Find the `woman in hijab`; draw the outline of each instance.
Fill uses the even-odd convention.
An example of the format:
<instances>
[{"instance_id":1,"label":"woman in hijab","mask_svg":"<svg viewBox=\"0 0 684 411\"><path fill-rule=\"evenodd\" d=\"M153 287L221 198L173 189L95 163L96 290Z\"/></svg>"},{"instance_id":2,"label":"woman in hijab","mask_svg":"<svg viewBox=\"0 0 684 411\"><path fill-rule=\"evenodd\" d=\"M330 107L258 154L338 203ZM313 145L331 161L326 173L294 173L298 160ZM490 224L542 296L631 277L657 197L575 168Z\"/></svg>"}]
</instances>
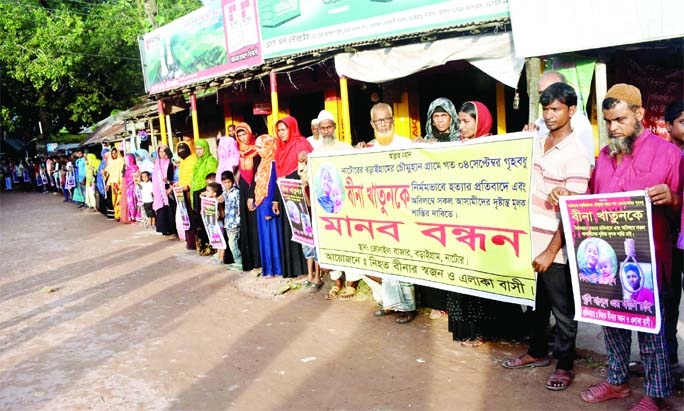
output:
<instances>
[{"instance_id":1,"label":"woman in hijab","mask_svg":"<svg viewBox=\"0 0 684 411\"><path fill-rule=\"evenodd\" d=\"M212 251L211 247L201 219L201 200L200 195L206 186L206 178L208 174L217 172L218 164L216 158L211 155L208 143L204 140L199 139L195 144L195 152L197 159L193 169L191 189L192 191L192 204L195 215L195 222L194 222L197 238L197 250L200 255L210 255Z\"/></svg>"},{"instance_id":2,"label":"woman in hijab","mask_svg":"<svg viewBox=\"0 0 684 411\"><path fill-rule=\"evenodd\" d=\"M229 171L234 172L235 167L238 166L240 159L240 154L236 140L230 136L222 136L220 131L217 136L218 144L217 150L218 158L218 168L216 171L217 181L220 182L220 177L223 171Z\"/></svg>"},{"instance_id":3,"label":"woman in hijab","mask_svg":"<svg viewBox=\"0 0 684 411\"><path fill-rule=\"evenodd\" d=\"M180 163L178 169L178 179L177 186L183 188L183 194L191 226L188 230L185 230L185 235L186 249L193 250L196 248L196 242L195 229L193 225L195 220L193 211L191 205L191 190L193 170L197 159L191 147L185 140L178 143L176 152L180 159ZM177 231L183 228L177 226Z\"/></svg>"},{"instance_id":4,"label":"woman in hijab","mask_svg":"<svg viewBox=\"0 0 684 411\"><path fill-rule=\"evenodd\" d=\"M108 161L110 157L110 152L109 148L102 148L101 155L102 159L96 171L97 205L98 210L104 215L107 216L107 197L106 180L104 171Z\"/></svg>"},{"instance_id":5,"label":"woman in hijab","mask_svg":"<svg viewBox=\"0 0 684 411\"><path fill-rule=\"evenodd\" d=\"M298 170L298 159L301 152L312 153L313 147L300 133L295 117L288 116L275 123L277 132L275 161L277 178L299 179ZM283 278L294 278L307 273L307 267L301 244L291 240L292 232L287 215L279 220L283 237L280 254L283 260ZM274 205L274 212L280 214L280 204L284 204L280 192L276 188L276 201Z\"/></svg>"},{"instance_id":6,"label":"woman in hijab","mask_svg":"<svg viewBox=\"0 0 684 411\"><path fill-rule=\"evenodd\" d=\"M157 149L157 159L154 164L154 169L152 174L153 194L153 207L156 217L156 231L161 233L165 236L170 237L176 233L175 222L175 201L171 187L173 180L174 168L171 162L172 153L168 146L160 145Z\"/></svg>"},{"instance_id":7,"label":"woman in hijab","mask_svg":"<svg viewBox=\"0 0 684 411\"><path fill-rule=\"evenodd\" d=\"M258 223L255 202L255 192L254 172L259 166L261 158L258 154L255 145L255 139L249 125L245 123L239 123L236 127L236 136L240 155L238 176L238 187L240 195L240 251L242 259L242 270L247 271L261 268L261 261L259 240Z\"/></svg>"},{"instance_id":8,"label":"woman in hijab","mask_svg":"<svg viewBox=\"0 0 684 411\"><path fill-rule=\"evenodd\" d=\"M430 141L447 142L452 141L459 141L461 137L458 114L454 105L448 98L438 98L430 104L428 111L428 120L426 126L426 133L425 140Z\"/></svg>"},{"instance_id":9,"label":"woman in hijab","mask_svg":"<svg viewBox=\"0 0 684 411\"><path fill-rule=\"evenodd\" d=\"M518 338L523 336L525 328L522 324L522 311L518 305L510 304L453 292L447 292L446 299L449 330L453 335L453 339L461 341L464 347L478 347L488 340L499 338ZM480 102L470 101L463 104L458 113L460 124L462 141L491 135L492 117L486 106Z\"/></svg>"},{"instance_id":10,"label":"woman in hijab","mask_svg":"<svg viewBox=\"0 0 684 411\"><path fill-rule=\"evenodd\" d=\"M255 142L256 151L261 158L255 177L254 203L256 209L262 271L262 275L268 277L282 275L283 270L281 254L283 239L280 222L281 218L275 201L277 192L275 165L274 161L276 146L276 138L268 135L260 135Z\"/></svg>"},{"instance_id":11,"label":"woman in hijab","mask_svg":"<svg viewBox=\"0 0 684 411\"><path fill-rule=\"evenodd\" d=\"M149 152L145 149L139 149L134 152L136 162L140 172L146 171L152 175L154 167L154 164L150 157Z\"/></svg>"},{"instance_id":12,"label":"woman in hijab","mask_svg":"<svg viewBox=\"0 0 684 411\"><path fill-rule=\"evenodd\" d=\"M97 206L96 197L96 189L95 185L97 173L99 167L101 162L93 153L88 153L86 156L86 184L85 188L86 194L85 198L87 207L94 211L95 211Z\"/></svg>"},{"instance_id":13,"label":"woman in hijab","mask_svg":"<svg viewBox=\"0 0 684 411\"><path fill-rule=\"evenodd\" d=\"M428 118L426 126L426 133L424 140L430 142L443 142L458 141L462 136L457 112L453 103L448 98L438 98L430 104L428 111ZM446 291L422 285L416 285L415 289L422 306L432 308L428 318L432 319L436 319L446 314Z\"/></svg>"},{"instance_id":14,"label":"woman in hijab","mask_svg":"<svg viewBox=\"0 0 684 411\"><path fill-rule=\"evenodd\" d=\"M139 173L139 169L136 163L136 157L132 154L126 154L124 158L124 171L122 197L124 196L123 192L125 192L126 204L125 209L122 209L122 221L130 223L137 221L140 217L136 192L136 185L135 180ZM124 221L124 214L126 215L128 221Z\"/></svg>"},{"instance_id":15,"label":"woman in hijab","mask_svg":"<svg viewBox=\"0 0 684 411\"><path fill-rule=\"evenodd\" d=\"M492 115L484 104L478 101L468 101L463 104L459 111L458 116L460 123L461 139L467 140L469 139L491 135L491 129L493 122Z\"/></svg>"},{"instance_id":16,"label":"woman in hijab","mask_svg":"<svg viewBox=\"0 0 684 411\"><path fill-rule=\"evenodd\" d=\"M111 201L108 205L107 218L119 221L121 217L121 184L122 180L124 163L123 158L119 154L119 150L115 147L110 151L110 156L105 169L107 192L107 197L111 199Z\"/></svg>"}]
</instances>

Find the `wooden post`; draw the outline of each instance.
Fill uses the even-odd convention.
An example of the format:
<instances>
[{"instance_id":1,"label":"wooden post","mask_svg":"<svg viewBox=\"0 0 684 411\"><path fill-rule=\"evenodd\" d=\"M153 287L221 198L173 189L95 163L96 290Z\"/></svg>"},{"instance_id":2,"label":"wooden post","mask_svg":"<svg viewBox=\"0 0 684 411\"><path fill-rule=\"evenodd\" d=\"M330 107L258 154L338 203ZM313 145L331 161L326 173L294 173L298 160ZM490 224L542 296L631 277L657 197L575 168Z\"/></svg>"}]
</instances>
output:
<instances>
[{"instance_id":1,"label":"wooden post","mask_svg":"<svg viewBox=\"0 0 684 411\"><path fill-rule=\"evenodd\" d=\"M351 133L348 88L347 78L344 76L340 76L340 93L342 109L341 117L342 121L341 128L341 134L337 138L349 144L353 143L352 142Z\"/></svg>"},{"instance_id":2,"label":"wooden post","mask_svg":"<svg viewBox=\"0 0 684 411\"><path fill-rule=\"evenodd\" d=\"M149 118L148 121L148 125L150 132L149 138L150 140L150 145L152 149L156 151L157 144L153 121L153 118ZM151 154L151 150L147 149L149 150Z\"/></svg>"},{"instance_id":3,"label":"wooden post","mask_svg":"<svg viewBox=\"0 0 684 411\"><path fill-rule=\"evenodd\" d=\"M271 70L269 74L270 85L271 99L271 119L270 124L268 124L270 130L273 136L277 136L277 132L275 126L278 120L279 107L278 102L277 84L276 79L276 74L275 70Z\"/></svg>"},{"instance_id":4,"label":"wooden post","mask_svg":"<svg viewBox=\"0 0 684 411\"><path fill-rule=\"evenodd\" d=\"M538 90L539 79L541 72L541 60L537 57L534 57L526 59L526 65L527 87L529 97L528 116L528 123L533 123L537 120L539 99Z\"/></svg>"},{"instance_id":5,"label":"wooden post","mask_svg":"<svg viewBox=\"0 0 684 411\"><path fill-rule=\"evenodd\" d=\"M161 138L161 142L162 144L166 145L168 144L167 140L167 136L165 118L164 104L163 100L158 100L158 111L160 128Z\"/></svg>"},{"instance_id":6,"label":"wooden post","mask_svg":"<svg viewBox=\"0 0 684 411\"><path fill-rule=\"evenodd\" d=\"M608 131L605 125L605 122L602 111L602 104L607 92L607 86L606 65L604 61L598 60L595 66L595 77L596 99L597 127L598 125L598 145L595 145L596 149L595 156L597 151L607 145L609 141Z\"/></svg>"},{"instance_id":7,"label":"wooden post","mask_svg":"<svg viewBox=\"0 0 684 411\"><path fill-rule=\"evenodd\" d=\"M505 95L504 83L496 82L496 97L497 105L496 109L497 119L497 134L506 134L507 130L506 125L506 118Z\"/></svg>"},{"instance_id":8,"label":"wooden post","mask_svg":"<svg viewBox=\"0 0 684 411\"><path fill-rule=\"evenodd\" d=\"M200 137L199 134L198 118L197 103L196 94L193 92L190 97L191 103L192 126L193 128L193 137L194 141L198 141Z\"/></svg>"}]
</instances>

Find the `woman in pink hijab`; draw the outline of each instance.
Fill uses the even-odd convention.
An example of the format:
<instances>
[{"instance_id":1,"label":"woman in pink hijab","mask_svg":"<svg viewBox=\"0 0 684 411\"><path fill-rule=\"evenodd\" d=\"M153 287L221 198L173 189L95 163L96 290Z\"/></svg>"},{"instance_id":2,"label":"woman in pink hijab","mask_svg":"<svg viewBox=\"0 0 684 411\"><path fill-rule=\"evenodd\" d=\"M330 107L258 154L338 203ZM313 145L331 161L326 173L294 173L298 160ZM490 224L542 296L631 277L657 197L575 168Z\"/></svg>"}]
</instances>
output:
<instances>
[{"instance_id":1,"label":"woman in pink hijab","mask_svg":"<svg viewBox=\"0 0 684 411\"><path fill-rule=\"evenodd\" d=\"M139 172L139 171L134 154L126 154L124 158L124 172L122 186L122 196L125 196L125 204L122 200L121 222L127 223L131 223L136 221L140 218L139 213L136 191L136 186L135 179Z\"/></svg>"},{"instance_id":2,"label":"woman in pink hijab","mask_svg":"<svg viewBox=\"0 0 684 411\"><path fill-rule=\"evenodd\" d=\"M240 152L236 141L233 137L227 136L221 136L220 131L217 136L218 145L217 149L218 159L218 168L216 172L217 180L220 181L220 177L224 171L230 171L234 173L235 167L239 165L240 159Z\"/></svg>"}]
</instances>

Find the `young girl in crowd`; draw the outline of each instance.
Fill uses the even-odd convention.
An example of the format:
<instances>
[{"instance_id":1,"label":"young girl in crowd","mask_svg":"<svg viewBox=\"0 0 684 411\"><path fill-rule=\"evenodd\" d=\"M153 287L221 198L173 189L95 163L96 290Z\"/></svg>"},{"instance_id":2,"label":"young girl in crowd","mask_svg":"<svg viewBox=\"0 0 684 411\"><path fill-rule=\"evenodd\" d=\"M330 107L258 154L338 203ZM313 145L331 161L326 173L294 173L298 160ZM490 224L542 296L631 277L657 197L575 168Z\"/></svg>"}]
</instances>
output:
<instances>
[{"instance_id":1,"label":"young girl in crowd","mask_svg":"<svg viewBox=\"0 0 684 411\"><path fill-rule=\"evenodd\" d=\"M145 214L149 220L149 222L152 227L156 227L156 218L155 213L153 207L154 196L153 195L153 185L150 178L150 173L147 171L143 171L141 174L141 179L139 184L139 188L141 193L141 198L143 203L143 207Z\"/></svg>"}]
</instances>

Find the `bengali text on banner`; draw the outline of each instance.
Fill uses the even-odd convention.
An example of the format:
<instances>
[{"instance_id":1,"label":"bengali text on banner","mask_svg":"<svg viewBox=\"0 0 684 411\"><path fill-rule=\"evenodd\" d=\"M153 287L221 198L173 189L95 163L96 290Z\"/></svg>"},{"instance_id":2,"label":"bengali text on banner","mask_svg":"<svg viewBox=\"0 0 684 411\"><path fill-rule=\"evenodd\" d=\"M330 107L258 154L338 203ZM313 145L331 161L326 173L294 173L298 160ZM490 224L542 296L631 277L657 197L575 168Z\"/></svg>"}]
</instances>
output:
<instances>
[{"instance_id":1,"label":"bengali text on banner","mask_svg":"<svg viewBox=\"0 0 684 411\"><path fill-rule=\"evenodd\" d=\"M655 253L651 221L651 203L642 190L632 192L562 197L560 202L565 237L568 250L575 304L575 320L650 333L657 333L660 329L661 318L655 269Z\"/></svg>"},{"instance_id":2,"label":"bengali text on banner","mask_svg":"<svg viewBox=\"0 0 684 411\"><path fill-rule=\"evenodd\" d=\"M529 186L531 181L533 136L527 132L480 138L464 143L417 144L407 149L369 150L362 149L333 154L310 154L311 201L318 258L322 266L341 269L355 269L371 274L492 299L533 306L536 288L531 255L529 205Z\"/></svg>"}]
</instances>

